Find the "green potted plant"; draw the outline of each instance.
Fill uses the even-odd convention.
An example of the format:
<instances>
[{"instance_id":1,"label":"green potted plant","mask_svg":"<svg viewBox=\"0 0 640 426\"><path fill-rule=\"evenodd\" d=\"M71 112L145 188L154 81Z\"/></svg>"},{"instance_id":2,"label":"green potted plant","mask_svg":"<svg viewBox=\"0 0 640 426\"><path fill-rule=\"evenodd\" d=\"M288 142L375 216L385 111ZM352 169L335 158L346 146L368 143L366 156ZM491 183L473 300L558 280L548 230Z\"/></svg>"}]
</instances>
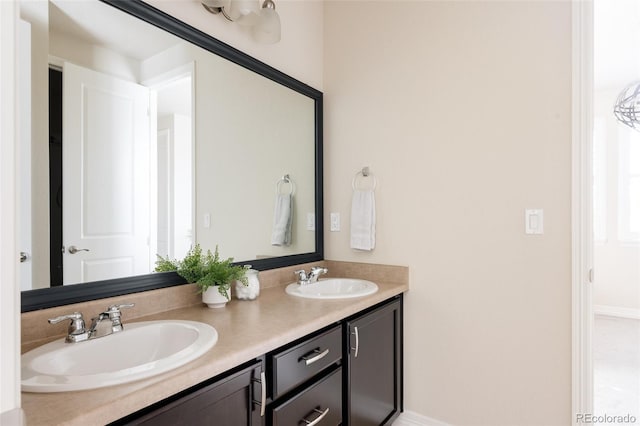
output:
<instances>
[{"instance_id":1,"label":"green potted plant","mask_svg":"<svg viewBox=\"0 0 640 426\"><path fill-rule=\"evenodd\" d=\"M203 295L203 302L211 308L223 307L231 298L230 289L233 282L239 281L245 285L249 285L243 266L233 264L233 257L221 261L217 245L213 255L209 249L205 254L199 244L195 244L187 253L181 261L173 260L168 257L164 258L158 255L155 271L160 272L174 271L190 283L195 283Z\"/></svg>"}]
</instances>

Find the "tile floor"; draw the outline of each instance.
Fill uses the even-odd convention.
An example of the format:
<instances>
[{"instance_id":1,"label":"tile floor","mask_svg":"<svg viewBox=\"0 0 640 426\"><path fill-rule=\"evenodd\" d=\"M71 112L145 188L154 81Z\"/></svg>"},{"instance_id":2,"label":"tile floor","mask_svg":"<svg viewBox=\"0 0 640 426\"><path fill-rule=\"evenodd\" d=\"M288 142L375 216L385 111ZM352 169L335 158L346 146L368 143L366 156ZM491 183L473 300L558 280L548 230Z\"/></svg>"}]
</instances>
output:
<instances>
[{"instance_id":1,"label":"tile floor","mask_svg":"<svg viewBox=\"0 0 640 426\"><path fill-rule=\"evenodd\" d=\"M640 319L627 319L596 315L594 323L593 345L594 365L594 414L598 415L623 416L629 414L636 417L636 424L640 424Z\"/></svg>"}]
</instances>

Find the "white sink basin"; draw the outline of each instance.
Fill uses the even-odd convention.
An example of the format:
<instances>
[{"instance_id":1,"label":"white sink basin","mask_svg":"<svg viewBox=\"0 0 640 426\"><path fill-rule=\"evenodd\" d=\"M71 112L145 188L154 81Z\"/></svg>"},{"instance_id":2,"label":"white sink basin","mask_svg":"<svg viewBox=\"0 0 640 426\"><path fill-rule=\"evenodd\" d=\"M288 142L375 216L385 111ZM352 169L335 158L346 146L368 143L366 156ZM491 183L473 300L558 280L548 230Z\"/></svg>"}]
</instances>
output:
<instances>
[{"instance_id":1,"label":"white sink basin","mask_svg":"<svg viewBox=\"0 0 640 426\"><path fill-rule=\"evenodd\" d=\"M167 321L154 321L125 324L122 332L79 343L65 343L63 339L46 344L22 355L22 390L28 392L59 392L98 388L125 383L153 376L179 367L201 356L216 344L218 337L217 330L206 324L192 321L171 320Z\"/></svg>"},{"instance_id":2,"label":"white sink basin","mask_svg":"<svg viewBox=\"0 0 640 426\"><path fill-rule=\"evenodd\" d=\"M329 278L327 279L320 279L316 282L311 284L301 285L294 283L288 285L285 290L288 294L299 297L318 299L338 299L359 297L373 294L378 291L378 287L375 283L366 280L345 278Z\"/></svg>"}]
</instances>

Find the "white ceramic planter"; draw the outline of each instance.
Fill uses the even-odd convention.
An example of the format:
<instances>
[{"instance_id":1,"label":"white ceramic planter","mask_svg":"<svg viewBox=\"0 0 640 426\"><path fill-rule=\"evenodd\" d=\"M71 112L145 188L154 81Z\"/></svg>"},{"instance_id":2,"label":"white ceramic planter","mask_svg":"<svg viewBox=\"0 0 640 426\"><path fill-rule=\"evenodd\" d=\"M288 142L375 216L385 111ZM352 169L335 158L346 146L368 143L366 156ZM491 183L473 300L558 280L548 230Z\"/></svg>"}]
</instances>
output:
<instances>
[{"instance_id":1,"label":"white ceramic planter","mask_svg":"<svg viewBox=\"0 0 640 426\"><path fill-rule=\"evenodd\" d=\"M218 286L212 286L202 293L202 298L204 303L210 308L223 308L230 299L231 294L231 289L228 290L229 295L229 299L222 295L219 291Z\"/></svg>"}]
</instances>

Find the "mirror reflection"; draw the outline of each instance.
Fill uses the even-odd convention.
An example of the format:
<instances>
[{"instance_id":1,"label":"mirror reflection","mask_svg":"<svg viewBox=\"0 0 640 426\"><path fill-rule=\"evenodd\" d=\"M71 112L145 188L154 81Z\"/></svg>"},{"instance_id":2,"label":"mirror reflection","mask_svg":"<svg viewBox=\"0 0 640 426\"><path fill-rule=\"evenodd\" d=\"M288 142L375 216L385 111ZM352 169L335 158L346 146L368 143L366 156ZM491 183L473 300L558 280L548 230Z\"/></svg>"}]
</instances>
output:
<instances>
[{"instance_id":1,"label":"mirror reflection","mask_svg":"<svg viewBox=\"0 0 640 426\"><path fill-rule=\"evenodd\" d=\"M195 241L212 250L219 244L221 255L248 263L254 260L315 251L315 231L312 225L315 208L315 157L314 100L224 59L105 4L95 1L57 1L25 3L21 11L31 55L23 57L22 69L30 69L30 85L21 89L30 102L23 127L29 130L21 142L22 246L27 258L21 265L21 289L27 290L147 274L153 270L157 254L180 259Z\"/></svg>"}]
</instances>

